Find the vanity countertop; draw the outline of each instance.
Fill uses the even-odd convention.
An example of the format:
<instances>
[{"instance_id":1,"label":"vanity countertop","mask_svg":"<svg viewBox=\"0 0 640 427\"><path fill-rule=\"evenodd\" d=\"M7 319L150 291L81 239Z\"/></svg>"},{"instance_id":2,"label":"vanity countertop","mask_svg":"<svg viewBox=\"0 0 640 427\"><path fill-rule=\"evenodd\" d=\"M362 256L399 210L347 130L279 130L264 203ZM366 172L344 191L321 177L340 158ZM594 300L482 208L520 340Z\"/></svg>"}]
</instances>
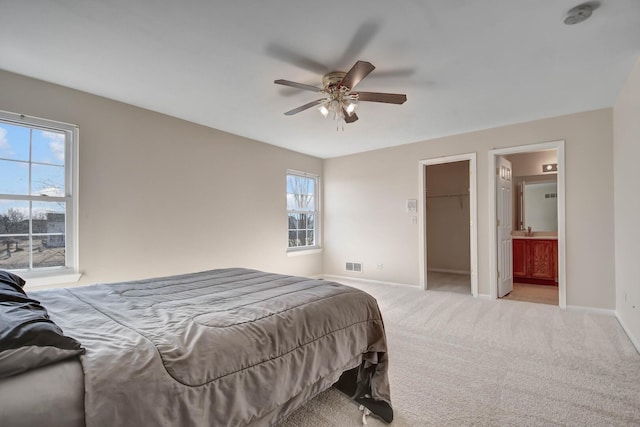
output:
<instances>
[{"instance_id":1,"label":"vanity countertop","mask_svg":"<svg viewBox=\"0 0 640 427\"><path fill-rule=\"evenodd\" d=\"M513 240L514 239L523 239L544 240L556 240L558 239L557 235L535 235L531 236L521 235L512 235Z\"/></svg>"}]
</instances>

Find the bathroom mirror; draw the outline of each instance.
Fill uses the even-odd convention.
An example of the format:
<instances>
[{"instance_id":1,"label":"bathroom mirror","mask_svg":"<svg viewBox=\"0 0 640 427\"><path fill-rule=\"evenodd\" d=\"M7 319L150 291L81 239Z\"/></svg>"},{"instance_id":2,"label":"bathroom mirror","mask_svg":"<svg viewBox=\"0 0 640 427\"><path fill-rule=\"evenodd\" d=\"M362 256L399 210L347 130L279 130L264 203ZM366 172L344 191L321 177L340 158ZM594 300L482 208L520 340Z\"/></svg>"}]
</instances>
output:
<instances>
[{"instance_id":1,"label":"bathroom mirror","mask_svg":"<svg viewBox=\"0 0 640 427\"><path fill-rule=\"evenodd\" d=\"M520 215L519 221L521 230L527 230L528 226L534 231L557 231L558 226L557 213L557 181L548 181L522 182L521 185L519 209Z\"/></svg>"}]
</instances>

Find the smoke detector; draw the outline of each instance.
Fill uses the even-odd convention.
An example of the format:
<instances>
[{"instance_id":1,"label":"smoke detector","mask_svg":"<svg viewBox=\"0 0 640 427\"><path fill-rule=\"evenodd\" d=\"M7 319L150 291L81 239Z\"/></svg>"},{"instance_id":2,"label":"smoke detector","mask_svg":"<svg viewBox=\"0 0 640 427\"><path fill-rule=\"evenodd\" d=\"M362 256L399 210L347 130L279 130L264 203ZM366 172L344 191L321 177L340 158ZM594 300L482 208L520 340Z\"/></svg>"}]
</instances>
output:
<instances>
[{"instance_id":1,"label":"smoke detector","mask_svg":"<svg viewBox=\"0 0 640 427\"><path fill-rule=\"evenodd\" d=\"M568 11L567 16L563 22L567 25L572 25L580 23L586 20L591 16L593 11L597 6L597 4L591 3L585 3L577 6Z\"/></svg>"}]
</instances>

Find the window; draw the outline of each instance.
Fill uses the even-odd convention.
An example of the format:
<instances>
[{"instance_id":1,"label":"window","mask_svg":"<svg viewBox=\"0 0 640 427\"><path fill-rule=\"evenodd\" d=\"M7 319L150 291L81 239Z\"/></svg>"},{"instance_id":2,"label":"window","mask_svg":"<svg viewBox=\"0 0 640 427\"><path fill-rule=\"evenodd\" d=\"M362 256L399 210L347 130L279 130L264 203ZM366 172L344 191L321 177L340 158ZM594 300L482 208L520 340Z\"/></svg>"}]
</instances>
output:
<instances>
[{"instance_id":1,"label":"window","mask_svg":"<svg viewBox=\"0 0 640 427\"><path fill-rule=\"evenodd\" d=\"M4 112L0 112L0 269L11 270L27 278L47 279L44 283L68 282L75 280L69 274L77 276L77 209L75 169L77 136L76 126ZM52 276L58 276L59 280L51 280Z\"/></svg>"},{"instance_id":2,"label":"window","mask_svg":"<svg viewBox=\"0 0 640 427\"><path fill-rule=\"evenodd\" d=\"M318 210L318 176L299 172L287 171L287 192L286 196L287 200L288 226L288 250L307 249L314 249L319 247L318 236L318 223L319 219Z\"/></svg>"}]
</instances>

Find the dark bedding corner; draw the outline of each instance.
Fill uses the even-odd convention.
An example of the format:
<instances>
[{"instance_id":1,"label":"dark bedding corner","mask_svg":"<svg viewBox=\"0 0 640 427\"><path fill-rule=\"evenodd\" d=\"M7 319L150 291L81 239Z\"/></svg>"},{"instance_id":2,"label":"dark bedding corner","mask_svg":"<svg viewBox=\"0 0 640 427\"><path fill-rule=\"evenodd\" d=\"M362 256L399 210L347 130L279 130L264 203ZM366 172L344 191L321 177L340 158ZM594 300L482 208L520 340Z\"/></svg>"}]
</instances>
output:
<instances>
[{"instance_id":1,"label":"dark bedding corner","mask_svg":"<svg viewBox=\"0 0 640 427\"><path fill-rule=\"evenodd\" d=\"M62 330L50 317L45 307L37 300L27 295L23 288L25 281L15 274L0 270L0 379L19 374L23 372L57 362L80 354L84 351L78 341L64 334Z\"/></svg>"},{"instance_id":2,"label":"dark bedding corner","mask_svg":"<svg viewBox=\"0 0 640 427\"><path fill-rule=\"evenodd\" d=\"M310 399L340 380L339 387L387 421L391 421L392 415L388 378L387 347L383 324L375 299L364 292L332 282L272 274L246 269L225 269L149 280L34 292L34 297L41 301L65 332L80 341L87 350L81 358L85 381L86 426L112 425L125 426L153 425L200 426L208 425L251 426L274 425Z\"/></svg>"}]
</instances>

